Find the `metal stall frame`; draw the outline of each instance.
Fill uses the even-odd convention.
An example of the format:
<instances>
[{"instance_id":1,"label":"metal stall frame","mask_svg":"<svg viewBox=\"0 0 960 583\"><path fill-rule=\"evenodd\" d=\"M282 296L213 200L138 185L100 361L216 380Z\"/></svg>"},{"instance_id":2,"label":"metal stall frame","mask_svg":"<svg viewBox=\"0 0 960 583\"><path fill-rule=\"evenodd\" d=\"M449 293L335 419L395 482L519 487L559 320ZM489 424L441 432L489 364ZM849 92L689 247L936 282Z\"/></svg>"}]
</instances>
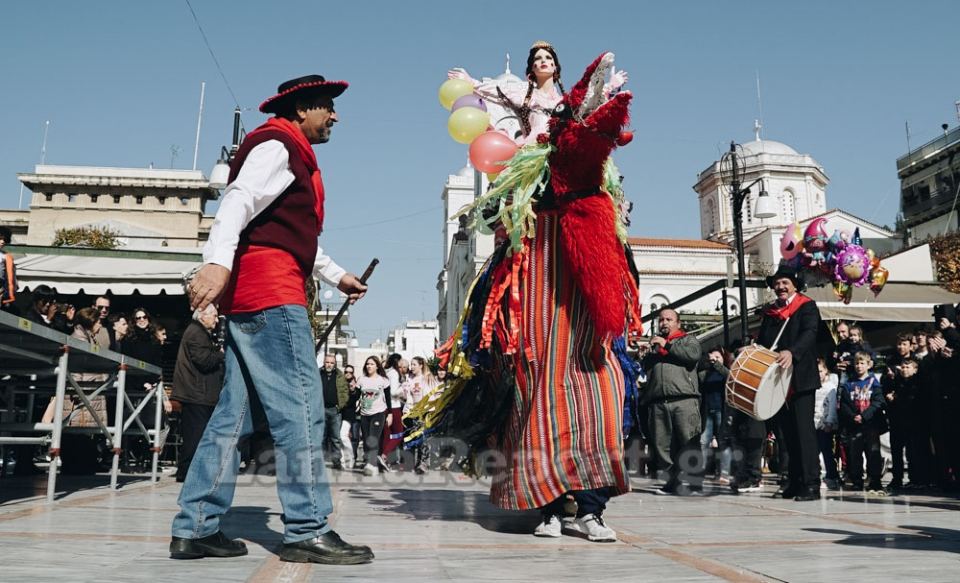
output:
<instances>
[{"instance_id":1,"label":"metal stall frame","mask_svg":"<svg viewBox=\"0 0 960 583\"><path fill-rule=\"evenodd\" d=\"M113 458L110 475L110 488L117 489L123 435L135 422L139 431L151 444L151 482L158 480L158 466L162 434L161 428L163 389L162 381L156 384L139 404L134 405L126 386L128 377L148 379L161 376L162 371L158 366L88 343L6 312L0 312L0 329L14 330L17 336L32 338L41 352L0 342L0 353L12 354L22 360L36 363L34 371L40 373L55 365L54 418L52 423L0 423L0 431L30 432L44 434L39 437L0 437L0 443L16 444L49 442L50 465L48 470L47 499L51 503L55 498L58 463L64 426L63 408L68 383L81 399L81 406L93 412L90 398L108 390L115 373L116 403L114 425L110 429L93 413L98 427L69 429L68 431L102 432L112 443ZM108 380L88 395L70 376L71 354L82 361L73 372L107 372L111 374ZM148 430L139 417L152 398L154 405L153 430ZM13 371L0 370L0 373L30 374L29 368ZM96 370L89 370L91 363Z\"/></svg>"}]
</instances>

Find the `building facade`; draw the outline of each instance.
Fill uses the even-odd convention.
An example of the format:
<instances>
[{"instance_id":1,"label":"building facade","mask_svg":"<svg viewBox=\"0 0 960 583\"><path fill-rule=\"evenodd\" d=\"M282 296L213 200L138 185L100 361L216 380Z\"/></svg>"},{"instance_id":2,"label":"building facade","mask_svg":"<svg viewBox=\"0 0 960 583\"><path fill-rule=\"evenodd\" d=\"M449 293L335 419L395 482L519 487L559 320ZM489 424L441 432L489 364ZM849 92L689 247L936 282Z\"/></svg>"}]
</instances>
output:
<instances>
[{"instance_id":1,"label":"building facade","mask_svg":"<svg viewBox=\"0 0 960 583\"><path fill-rule=\"evenodd\" d=\"M84 227L107 228L117 233L121 248L144 249L163 247L181 247L194 248L204 245L214 218L204 214L206 204L219 196L219 191L211 187L201 171L71 166L37 165L34 172L18 174L19 180L32 192L29 211L4 211L0 218L4 223L16 221L17 243L45 246L53 244L57 230Z\"/></svg>"},{"instance_id":2,"label":"building facade","mask_svg":"<svg viewBox=\"0 0 960 583\"><path fill-rule=\"evenodd\" d=\"M744 203L743 216L743 232L746 240L768 228L785 226L822 213L826 211L826 189L829 179L817 161L809 154L800 154L788 145L773 140L762 140L758 138L742 145L742 161L744 165L743 185L747 185L758 179L763 179L763 185L777 203L778 215L770 220L753 217L753 211L762 185L753 186ZM734 233L731 198L718 160L699 173L693 189L698 193L700 212L701 238L730 244L734 239Z\"/></svg>"},{"instance_id":3,"label":"building facade","mask_svg":"<svg viewBox=\"0 0 960 583\"><path fill-rule=\"evenodd\" d=\"M944 129L943 135L911 151L896 161L898 175L901 185L901 199L900 209L909 244L915 244L932 237L960 230L960 212L955 208L960 182L960 126L948 131Z\"/></svg>"},{"instance_id":4,"label":"building facade","mask_svg":"<svg viewBox=\"0 0 960 583\"><path fill-rule=\"evenodd\" d=\"M494 249L494 238L492 234L482 234L467 226L467 217L452 218L458 211L472 202L488 184L487 178L468 164L456 173L448 176L441 194L443 218L443 252L444 264L437 278L438 304L437 319L440 335L445 338L449 336L456 325L465 301L466 292L470 284Z\"/></svg>"}]
</instances>

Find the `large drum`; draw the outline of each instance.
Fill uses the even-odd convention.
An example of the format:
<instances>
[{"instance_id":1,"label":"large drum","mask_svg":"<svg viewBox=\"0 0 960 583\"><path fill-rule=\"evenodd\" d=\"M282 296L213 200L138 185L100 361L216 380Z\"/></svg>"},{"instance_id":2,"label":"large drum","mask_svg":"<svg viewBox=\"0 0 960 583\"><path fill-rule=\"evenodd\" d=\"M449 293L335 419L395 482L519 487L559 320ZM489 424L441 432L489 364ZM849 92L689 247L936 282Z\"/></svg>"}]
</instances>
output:
<instances>
[{"instance_id":1,"label":"large drum","mask_svg":"<svg viewBox=\"0 0 960 583\"><path fill-rule=\"evenodd\" d=\"M792 376L792 369L784 370L776 363L777 353L761 346L752 345L743 349L731 367L725 390L726 402L731 406L757 420L765 420L774 416L784 404Z\"/></svg>"}]
</instances>

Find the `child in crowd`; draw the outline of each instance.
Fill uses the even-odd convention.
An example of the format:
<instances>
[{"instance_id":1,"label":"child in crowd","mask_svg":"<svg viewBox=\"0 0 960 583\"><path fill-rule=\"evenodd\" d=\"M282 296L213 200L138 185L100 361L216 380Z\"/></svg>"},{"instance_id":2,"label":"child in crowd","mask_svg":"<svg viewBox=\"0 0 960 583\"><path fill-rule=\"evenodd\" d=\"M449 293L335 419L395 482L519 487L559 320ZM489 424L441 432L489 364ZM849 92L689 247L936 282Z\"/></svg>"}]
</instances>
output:
<instances>
[{"instance_id":1,"label":"child in crowd","mask_svg":"<svg viewBox=\"0 0 960 583\"><path fill-rule=\"evenodd\" d=\"M837 375L830 373L823 358L818 358L818 364L821 386L817 390L815 398L814 423L816 428L818 447L822 457L825 476L825 484L828 489L833 490L839 489L839 477L834 444L834 439L838 424L838 407L837 394L838 380Z\"/></svg>"},{"instance_id":2,"label":"child in crowd","mask_svg":"<svg viewBox=\"0 0 960 583\"><path fill-rule=\"evenodd\" d=\"M912 430L910 426L916 394L916 381L914 377L918 365L911 355L913 347L913 334L902 333L898 335L894 353L887 358L887 368L884 381L885 406L890 428L890 446L893 478L887 489L893 491L903 488L904 468L904 454L906 449L911 469L911 479L913 479L915 457L908 444ZM904 375L905 367L909 369L909 377Z\"/></svg>"},{"instance_id":3,"label":"child in crowd","mask_svg":"<svg viewBox=\"0 0 960 583\"><path fill-rule=\"evenodd\" d=\"M864 351L859 351L854 354L852 371L849 380L843 384L839 394L841 430L846 449L848 474L854 490L863 490L863 459L866 455L868 480L867 491L872 494L881 495L885 494L880 482L883 465L880 450L880 434L884 431L883 403L884 399L880 382L872 372L873 360L870 354Z\"/></svg>"},{"instance_id":4,"label":"child in crowd","mask_svg":"<svg viewBox=\"0 0 960 583\"><path fill-rule=\"evenodd\" d=\"M845 383L848 379L853 377L852 371L854 355L858 352L865 352L873 358L873 352L872 348L865 338L862 327L858 325L850 325L848 328L849 332L847 338L840 341L837 347L836 353L838 356L836 366L840 374L840 383Z\"/></svg>"}]
</instances>

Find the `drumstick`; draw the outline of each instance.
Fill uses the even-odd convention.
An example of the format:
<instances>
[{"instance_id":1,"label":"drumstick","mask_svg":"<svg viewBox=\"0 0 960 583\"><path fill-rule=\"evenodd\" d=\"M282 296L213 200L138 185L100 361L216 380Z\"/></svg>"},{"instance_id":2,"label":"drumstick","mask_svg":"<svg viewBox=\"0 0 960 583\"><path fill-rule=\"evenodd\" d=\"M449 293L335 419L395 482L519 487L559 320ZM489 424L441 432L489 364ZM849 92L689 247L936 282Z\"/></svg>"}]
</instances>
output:
<instances>
[{"instance_id":1,"label":"drumstick","mask_svg":"<svg viewBox=\"0 0 960 583\"><path fill-rule=\"evenodd\" d=\"M770 348L771 351L776 351L776 347L791 317L788 317L785 321L782 327L774 341L773 345Z\"/></svg>"}]
</instances>

